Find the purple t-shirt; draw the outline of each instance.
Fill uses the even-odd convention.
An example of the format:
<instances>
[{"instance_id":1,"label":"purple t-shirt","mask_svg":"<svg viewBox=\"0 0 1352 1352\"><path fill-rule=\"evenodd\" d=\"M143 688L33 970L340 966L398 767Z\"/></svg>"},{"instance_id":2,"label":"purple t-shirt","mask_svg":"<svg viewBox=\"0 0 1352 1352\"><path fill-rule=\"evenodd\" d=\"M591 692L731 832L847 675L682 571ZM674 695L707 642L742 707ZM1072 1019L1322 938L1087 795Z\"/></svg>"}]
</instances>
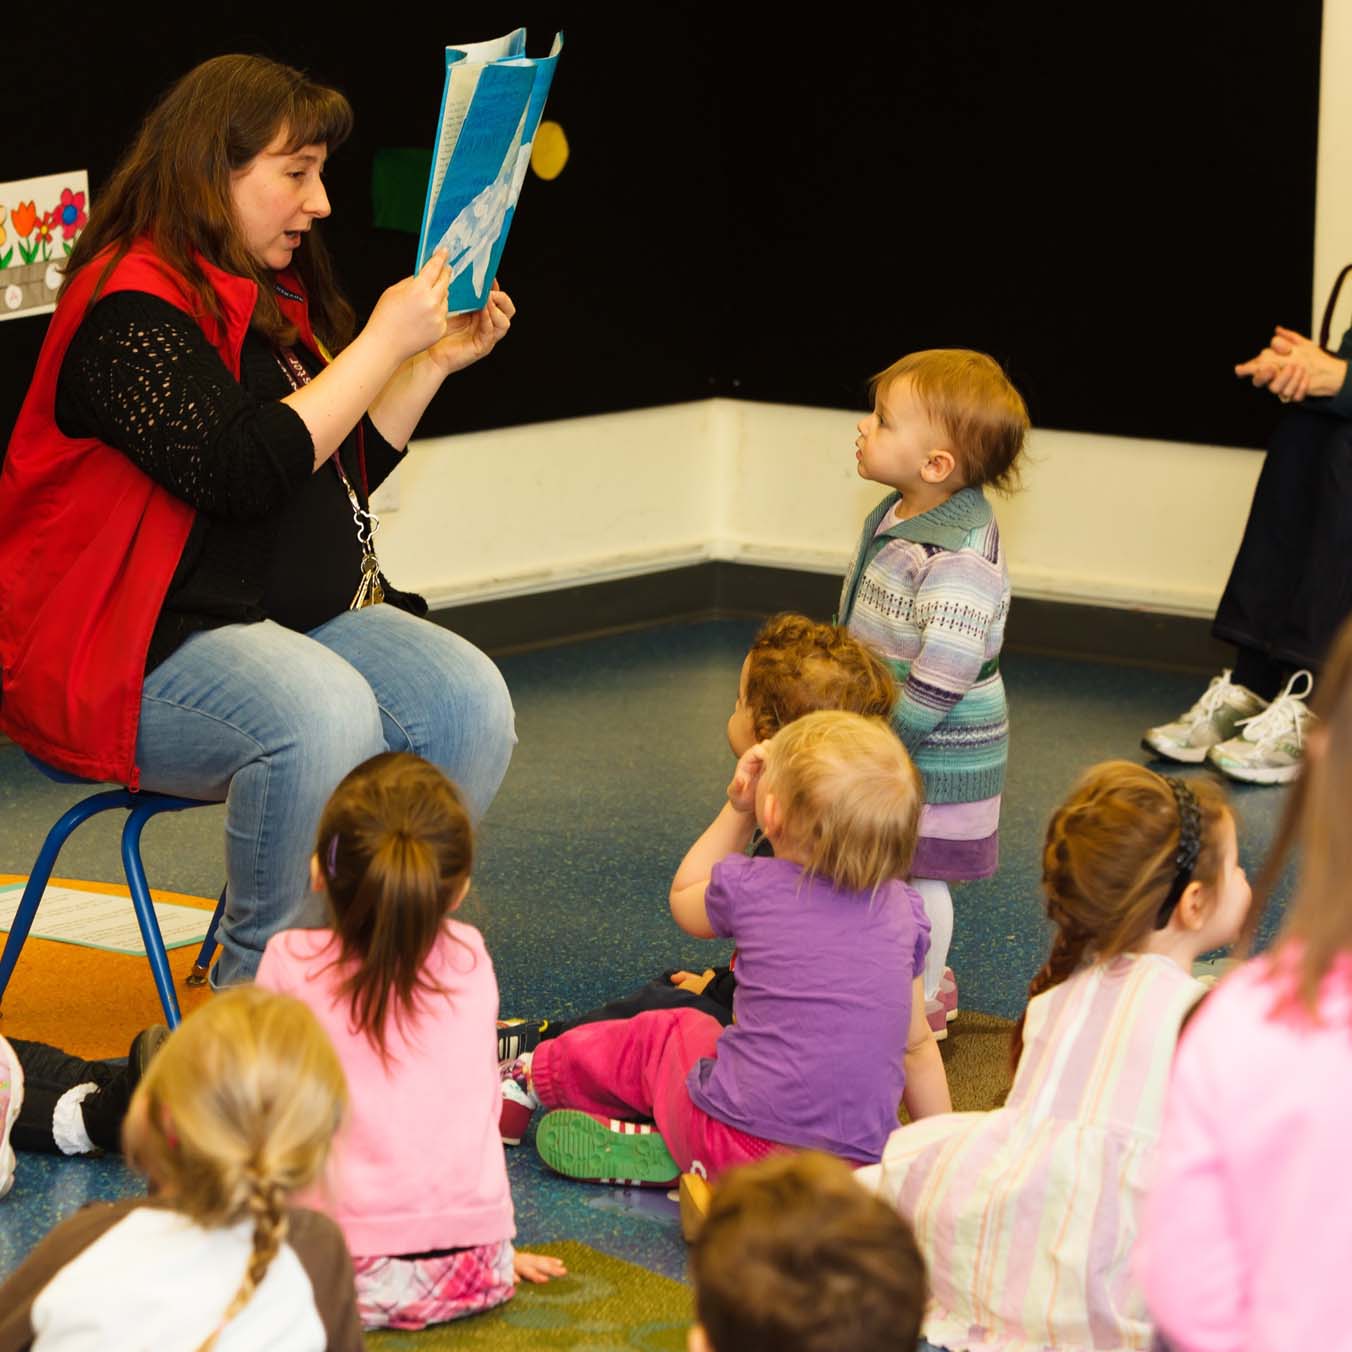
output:
<instances>
[{"instance_id":1,"label":"purple t-shirt","mask_svg":"<svg viewBox=\"0 0 1352 1352\"><path fill-rule=\"evenodd\" d=\"M897 1127L914 978L923 973L930 929L919 894L901 882L886 883L871 900L867 893L843 892L822 878L803 883L801 867L785 860L732 855L714 867L704 901L712 929L737 941L735 1021L719 1038L716 1057L700 1060L686 1081L693 1103L719 1120L761 1138L796 1147L814 1147L855 1161L877 1162L890 1132Z\"/></svg>"}]
</instances>

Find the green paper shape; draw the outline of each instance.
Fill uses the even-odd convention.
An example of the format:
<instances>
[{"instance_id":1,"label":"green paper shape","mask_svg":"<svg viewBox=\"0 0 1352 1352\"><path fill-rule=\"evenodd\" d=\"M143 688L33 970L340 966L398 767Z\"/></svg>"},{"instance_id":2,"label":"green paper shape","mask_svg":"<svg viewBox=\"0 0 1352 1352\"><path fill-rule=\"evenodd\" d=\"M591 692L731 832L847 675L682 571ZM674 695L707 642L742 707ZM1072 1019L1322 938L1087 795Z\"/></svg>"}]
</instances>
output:
<instances>
[{"instance_id":1,"label":"green paper shape","mask_svg":"<svg viewBox=\"0 0 1352 1352\"><path fill-rule=\"evenodd\" d=\"M415 235L419 235L432 163L432 150L428 148L383 148L376 151L372 168L372 191L373 223L376 227L403 231Z\"/></svg>"}]
</instances>

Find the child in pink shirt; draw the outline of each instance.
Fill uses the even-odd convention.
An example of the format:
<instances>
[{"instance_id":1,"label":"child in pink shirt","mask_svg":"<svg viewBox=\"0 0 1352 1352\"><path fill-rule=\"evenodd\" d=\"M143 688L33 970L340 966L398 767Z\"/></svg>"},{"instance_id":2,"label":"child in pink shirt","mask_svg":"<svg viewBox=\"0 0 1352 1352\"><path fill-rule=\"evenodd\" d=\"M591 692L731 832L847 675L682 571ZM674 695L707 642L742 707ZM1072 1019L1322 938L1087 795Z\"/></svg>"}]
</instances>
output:
<instances>
[{"instance_id":1,"label":"child in pink shirt","mask_svg":"<svg viewBox=\"0 0 1352 1352\"><path fill-rule=\"evenodd\" d=\"M1320 721L1306 737L1304 766L1258 891L1269 892L1297 839L1301 847L1300 885L1274 949L1228 976L1185 1030L1174 1067L1157 1165L1136 1260L1151 1312L1174 1352L1229 1352L1298 1347L1330 1352L1352 1348L1352 1287L1347 1260L1352 1250L1352 920L1352 838L1347 825L1352 808L1352 625L1344 625L1317 691L1315 709Z\"/></svg>"},{"instance_id":2,"label":"child in pink shirt","mask_svg":"<svg viewBox=\"0 0 1352 1352\"><path fill-rule=\"evenodd\" d=\"M499 996L492 964L479 931L450 917L469 889L474 847L470 822L457 790L434 766L409 753L383 753L358 766L339 785L322 815L310 876L331 904L332 929L282 931L269 941L256 978L258 985L293 995L311 1007L334 1044L348 1081L351 1107L336 1140L325 1182L305 1197L306 1204L330 1213L343 1230L353 1260L362 1326L417 1329L492 1307L512 1297L517 1278L542 1281L565 1271L558 1260L513 1252L513 1210L499 1130L500 1088L494 1049Z\"/></svg>"}]
</instances>

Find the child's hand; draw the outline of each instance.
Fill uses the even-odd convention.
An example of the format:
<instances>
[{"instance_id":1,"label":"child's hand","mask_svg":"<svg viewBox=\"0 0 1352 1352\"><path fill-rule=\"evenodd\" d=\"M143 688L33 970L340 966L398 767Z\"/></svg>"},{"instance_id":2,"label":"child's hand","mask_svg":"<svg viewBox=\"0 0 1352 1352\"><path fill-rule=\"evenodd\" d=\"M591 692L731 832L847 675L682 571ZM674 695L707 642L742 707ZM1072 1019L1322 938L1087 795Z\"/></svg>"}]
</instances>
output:
<instances>
[{"instance_id":1,"label":"child's hand","mask_svg":"<svg viewBox=\"0 0 1352 1352\"><path fill-rule=\"evenodd\" d=\"M514 1272L518 1281L526 1281L536 1284L542 1284L553 1278L567 1276L567 1269L562 1261L552 1256L531 1254L518 1251L514 1253Z\"/></svg>"},{"instance_id":2,"label":"child's hand","mask_svg":"<svg viewBox=\"0 0 1352 1352\"><path fill-rule=\"evenodd\" d=\"M706 969L701 973L694 973L682 970L672 974L670 979L673 986L688 991L697 995L703 995L715 976L714 969Z\"/></svg>"},{"instance_id":3,"label":"child's hand","mask_svg":"<svg viewBox=\"0 0 1352 1352\"><path fill-rule=\"evenodd\" d=\"M740 759L727 790L728 801L737 812L754 813L756 787L764 768L768 742L760 742L748 750Z\"/></svg>"}]
</instances>

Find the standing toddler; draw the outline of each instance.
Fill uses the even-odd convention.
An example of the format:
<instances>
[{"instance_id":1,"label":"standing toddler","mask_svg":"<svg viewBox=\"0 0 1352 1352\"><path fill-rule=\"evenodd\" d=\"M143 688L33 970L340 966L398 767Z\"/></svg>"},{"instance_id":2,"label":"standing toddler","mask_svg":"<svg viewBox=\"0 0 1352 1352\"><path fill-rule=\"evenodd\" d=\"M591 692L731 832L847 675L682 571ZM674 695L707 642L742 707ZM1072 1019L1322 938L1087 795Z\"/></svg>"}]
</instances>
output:
<instances>
[{"instance_id":1,"label":"standing toddler","mask_svg":"<svg viewBox=\"0 0 1352 1352\"><path fill-rule=\"evenodd\" d=\"M911 882L923 897L932 930L925 976L927 1018L939 1037L956 1007L956 988L945 968L954 923L949 883L990 877L997 870L999 817L1008 747L1007 706L998 664L1011 592L1000 533L983 487L1011 488L1029 423L1025 402L993 359L974 350L942 349L910 353L873 380L874 410L857 425L856 456L859 476L892 489L868 517L842 591L839 618L851 633L889 661L900 688L891 723L923 777L925 800Z\"/></svg>"}]
</instances>

